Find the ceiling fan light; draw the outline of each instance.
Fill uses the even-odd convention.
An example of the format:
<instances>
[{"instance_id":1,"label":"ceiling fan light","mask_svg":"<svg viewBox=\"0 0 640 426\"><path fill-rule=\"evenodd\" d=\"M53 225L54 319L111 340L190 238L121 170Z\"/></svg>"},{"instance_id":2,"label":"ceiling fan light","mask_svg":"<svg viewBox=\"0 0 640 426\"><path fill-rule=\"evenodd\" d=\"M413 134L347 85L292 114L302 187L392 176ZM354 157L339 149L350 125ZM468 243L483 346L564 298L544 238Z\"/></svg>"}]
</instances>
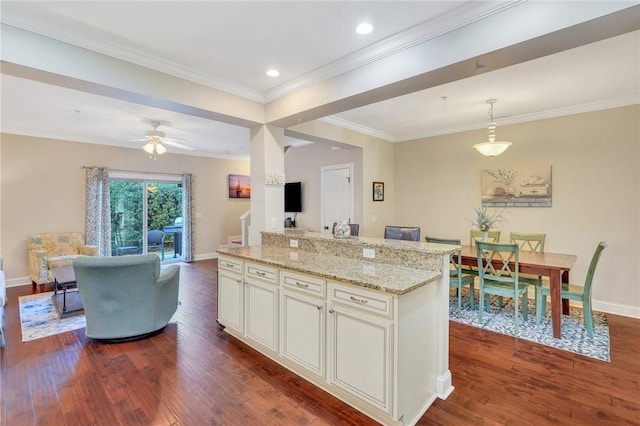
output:
<instances>
[{"instance_id":1,"label":"ceiling fan light","mask_svg":"<svg viewBox=\"0 0 640 426\"><path fill-rule=\"evenodd\" d=\"M153 130L145 132L147 143L142 147L145 152L149 154L149 157L155 160L159 154L161 155L167 152L166 144L179 148L189 150L194 150L191 147L172 141L171 138L165 138L165 133L157 130L160 123L156 121L152 121Z\"/></svg>"},{"instance_id":2,"label":"ceiling fan light","mask_svg":"<svg viewBox=\"0 0 640 426\"><path fill-rule=\"evenodd\" d=\"M154 152L154 143L150 142L143 146L143 150L149 154L152 155Z\"/></svg>"},{"instance_id":3,"label":"ceiling fan light","mask_svg":"<svg viewBox=\"0 0 640 426\"><path fill-rule=\"evenodd\" d=\"M479 143L472 146L483 155L490 157L497 156L501 154L510 146L511 146L511 142L505 141L496 141L490 142Z\"/></svg>"}]
</instances>

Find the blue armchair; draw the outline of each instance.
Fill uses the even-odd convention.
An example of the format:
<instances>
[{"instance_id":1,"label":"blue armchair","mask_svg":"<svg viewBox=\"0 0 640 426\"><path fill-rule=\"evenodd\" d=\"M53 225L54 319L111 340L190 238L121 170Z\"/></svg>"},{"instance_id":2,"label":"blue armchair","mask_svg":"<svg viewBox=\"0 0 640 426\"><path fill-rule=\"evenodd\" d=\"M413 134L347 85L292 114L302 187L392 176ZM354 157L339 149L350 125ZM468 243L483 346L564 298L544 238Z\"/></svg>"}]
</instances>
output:
<instances>
[{"instance_id":1,"label":"blue armchair","mask_svg":"<svg viewBox=\"0 0 640 426\"><path fill-rule=\"evenodd\" d=\"M171 265L161 272L159 258L154 254L114 257L78 257L73 263L78 289L83 302L86 319L86 336L100 340L109 341L128 341L146 337L162 330L173 316L178 307L179 265Z\"/></svg>"}]
</instances>

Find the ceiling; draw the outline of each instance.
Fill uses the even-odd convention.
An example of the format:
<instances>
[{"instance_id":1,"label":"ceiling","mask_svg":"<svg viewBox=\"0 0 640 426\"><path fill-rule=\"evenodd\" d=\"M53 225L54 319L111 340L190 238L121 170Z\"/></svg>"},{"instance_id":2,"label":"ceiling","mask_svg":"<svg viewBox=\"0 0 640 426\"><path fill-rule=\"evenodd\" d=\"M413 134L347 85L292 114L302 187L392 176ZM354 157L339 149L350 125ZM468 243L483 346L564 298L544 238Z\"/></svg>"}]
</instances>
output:
<instances>
[{"instance_id":1,"label":"ceiling","mask_svg":"<svg viewBox=\"0 0 640 426\"><path fill-rule=\"evenodd\" d=\"M428 31L432 34L443 33L520 2L382 1L219 2L215 1L185 2L164 1L114 2L21 2L1 1L3 23L152 68L262 103L276 100L310 84L333 77L405 46ZM322 119L394 142L485 127L488 120L486 99L498 98L493 111L499 125L640 103L640 32L636 31L547 56L343 112ZM170 147L169 151L193 155L249 159L249 132L247 128L65 88L2 73L1 85L1 132L137 148L142 143L133 141L151 129L149 121L161 121L160 131L195 148L189 152ZM374 33L362 36L353 32L356 25L365 20L373 23ZM281 73L277 78L266 77L265 70L276 67ZM301 143L289 138L287 143Z\"/></svg>"}]
</instances>

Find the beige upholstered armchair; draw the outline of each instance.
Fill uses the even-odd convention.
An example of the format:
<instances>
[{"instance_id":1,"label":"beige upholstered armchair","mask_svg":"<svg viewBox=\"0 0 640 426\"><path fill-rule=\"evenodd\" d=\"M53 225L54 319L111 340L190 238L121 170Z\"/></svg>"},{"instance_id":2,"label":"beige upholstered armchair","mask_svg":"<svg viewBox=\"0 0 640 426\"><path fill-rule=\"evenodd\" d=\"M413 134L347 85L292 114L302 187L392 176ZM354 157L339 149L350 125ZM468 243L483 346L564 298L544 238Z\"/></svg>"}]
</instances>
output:
<instances>
[{"instance_id":1,"label":"beige upholstered armchair","mask_svg":"<svg viewBox=\"0 0 640 426\"><path fill-rule=\"evenodd\" d=\"M83 234L78 232L65 232L63 233L37 234L29 237L27 243L29 267L29 274L30 278L34 284L43 284L55 281L50 270L59 266L66 265L71 265L74 259L81 255L94 256L98 256L98 247L85 244Z\"/></svg>"}]
</instances>

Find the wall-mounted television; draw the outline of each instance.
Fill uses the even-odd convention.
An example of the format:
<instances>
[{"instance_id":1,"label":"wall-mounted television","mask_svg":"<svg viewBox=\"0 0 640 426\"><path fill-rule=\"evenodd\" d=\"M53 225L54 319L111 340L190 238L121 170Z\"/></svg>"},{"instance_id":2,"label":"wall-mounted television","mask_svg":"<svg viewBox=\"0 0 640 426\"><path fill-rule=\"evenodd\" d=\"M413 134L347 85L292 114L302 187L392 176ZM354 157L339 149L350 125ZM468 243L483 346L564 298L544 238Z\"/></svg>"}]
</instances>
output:
<instances>
[{"instance_id":1,"label":"wall-mounted television","mask_svg":"<svg viewBox=\"0 0 640 426\"><path fill-rule=\"evenodd\" d=\"M289 212L293 213L302 212L302 195L301 182L291 182L289 183L285 183L284 190L284 212Z\"/></svg>"}]
</instances>

